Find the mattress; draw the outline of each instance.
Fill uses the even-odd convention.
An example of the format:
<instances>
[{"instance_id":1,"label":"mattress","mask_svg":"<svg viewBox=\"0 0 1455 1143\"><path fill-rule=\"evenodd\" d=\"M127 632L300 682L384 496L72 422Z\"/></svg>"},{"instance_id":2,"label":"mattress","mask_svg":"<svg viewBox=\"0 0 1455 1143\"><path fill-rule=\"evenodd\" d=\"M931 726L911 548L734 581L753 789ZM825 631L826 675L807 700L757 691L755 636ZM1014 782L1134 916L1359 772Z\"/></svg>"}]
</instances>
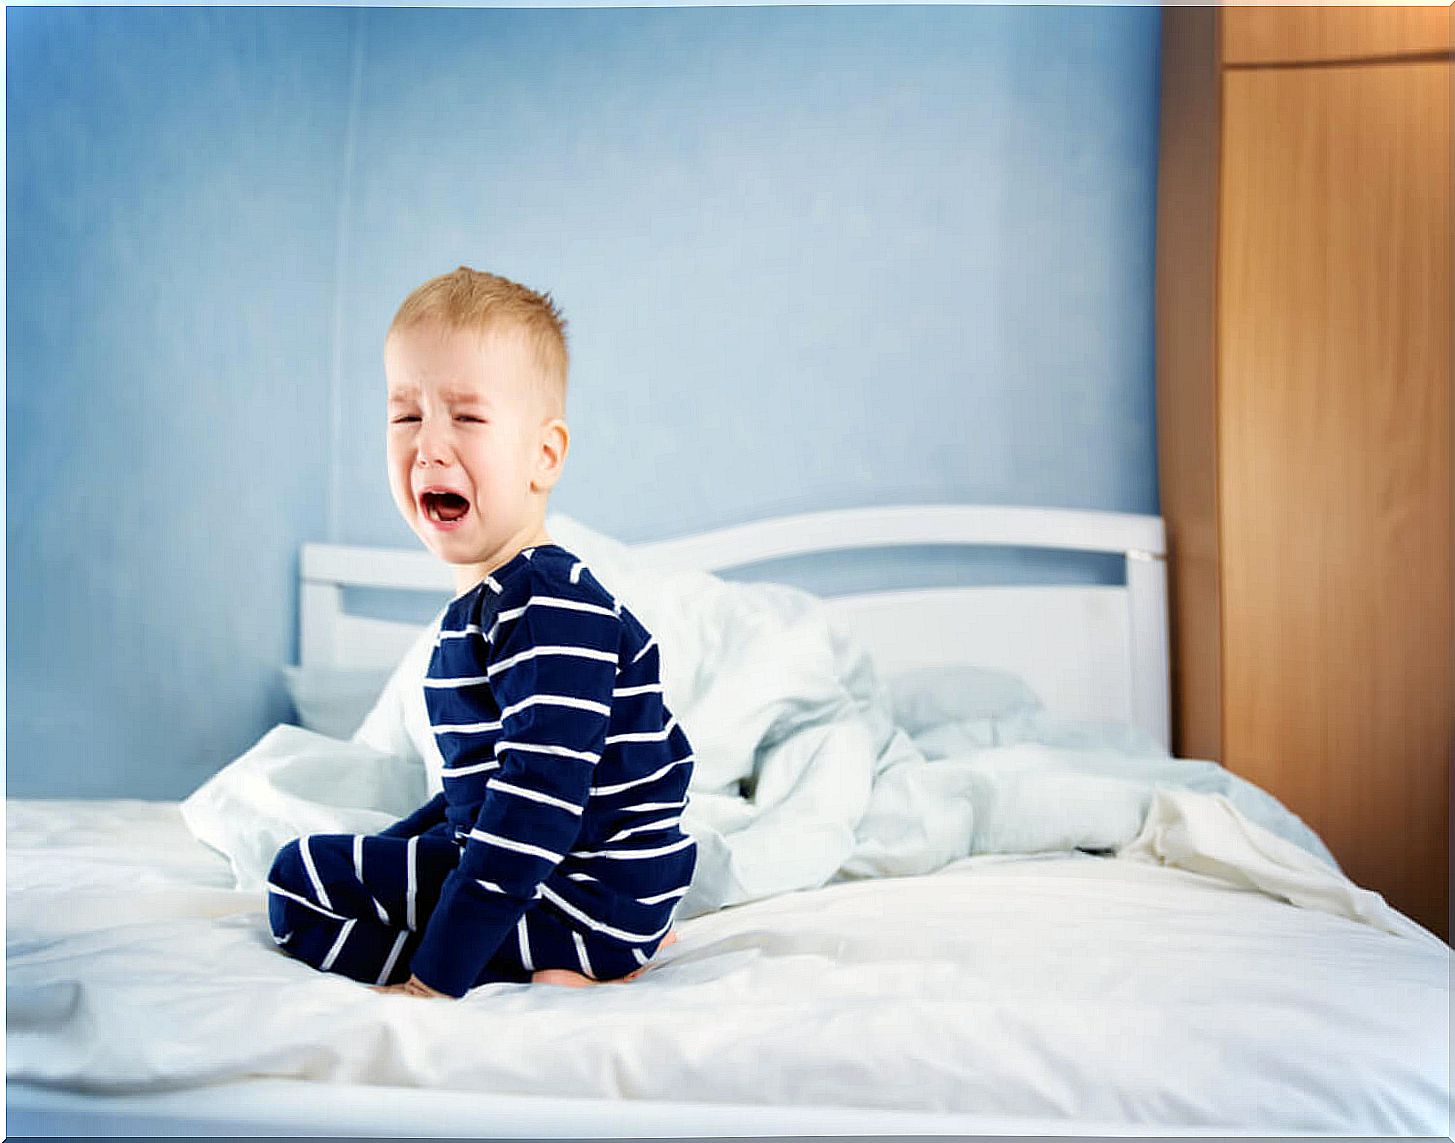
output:
<instances>
[{"instance_id":1,"label":"mattress","mask_svg":"<svg viewBox=\"0 0 1455 1143\"><path fill-rule=\"evenodd\" d=\"M1152 861L1069 852L970 855L930 874L845 881L729 907L678 922L679 939L634 983L578 989L495 983L452 1002L384 995L286 958L270 941L261 891L237 889L226 859L194 840L174 802L53 800L8 803L8 1079L15 1108L161 1108L176 1118L203 1106L207 1092L239 1122L318 1126L333 1105L335 1129L384 1092L407 1089L452 1112L458 1132L429 1124L427 1134L573 1134L604 1105L622 1110L614 1122L646 1133L723 1134L735 1108L747 1133L1033 1131L1442 1134L1449 1132L1449 947L1320 908L1296 906L1253 885ZM421 1105L401 1098L370 1133L408 1134Z\"/></svg>"}]
</instances>

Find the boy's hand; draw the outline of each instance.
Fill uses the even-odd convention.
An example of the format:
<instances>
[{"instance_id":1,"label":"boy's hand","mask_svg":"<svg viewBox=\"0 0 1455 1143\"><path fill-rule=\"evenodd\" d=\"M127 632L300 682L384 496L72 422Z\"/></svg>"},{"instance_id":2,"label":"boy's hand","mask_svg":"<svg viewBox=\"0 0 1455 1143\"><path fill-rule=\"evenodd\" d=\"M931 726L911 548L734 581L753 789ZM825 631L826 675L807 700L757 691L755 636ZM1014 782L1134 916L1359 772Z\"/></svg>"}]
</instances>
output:
<instances>
[{"instance_id":1,"label":"boy's hand","mask_svg":"<svg viewBox=\"0 0 1455 1143\"><path fill-rule=\"evenodd\" d=\"M409 980L404 983L386 986L370 986L371 990L382 993L394 993L429 998L451 998L447 994L436 991L413 975Z\"/></svg>"}]
</instances>

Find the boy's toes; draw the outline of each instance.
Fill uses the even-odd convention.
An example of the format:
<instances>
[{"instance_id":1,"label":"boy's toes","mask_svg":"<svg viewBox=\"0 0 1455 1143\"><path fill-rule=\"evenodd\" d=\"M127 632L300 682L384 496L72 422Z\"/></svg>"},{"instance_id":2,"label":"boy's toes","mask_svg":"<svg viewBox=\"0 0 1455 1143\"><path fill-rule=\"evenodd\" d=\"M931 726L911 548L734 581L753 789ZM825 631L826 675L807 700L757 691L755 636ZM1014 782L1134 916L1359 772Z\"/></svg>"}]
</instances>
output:
<instances>
[{"instance_id":1,"label":"boy's toes","mask_svg":"<svg viewBox=\"0 0 1455 1143\"><path fill-rule=\"evenodd\" d=\"M676 943L679 939L675 929L670 929L658 946L658 951L668 947Z\"/></svg>"}]
</instances>

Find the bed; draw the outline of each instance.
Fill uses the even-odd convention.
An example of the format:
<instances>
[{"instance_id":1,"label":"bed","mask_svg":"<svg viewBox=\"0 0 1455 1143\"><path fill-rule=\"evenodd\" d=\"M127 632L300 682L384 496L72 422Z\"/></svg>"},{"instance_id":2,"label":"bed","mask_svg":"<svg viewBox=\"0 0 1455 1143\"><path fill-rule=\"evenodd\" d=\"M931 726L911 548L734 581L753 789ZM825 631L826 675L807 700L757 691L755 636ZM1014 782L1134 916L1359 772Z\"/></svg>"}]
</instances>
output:
<instances>
[{"instance_id":1,"label":"bed","mask_svg":"<svg viewBox=\"0 0 1455 1143\"><path fill-rule=\"evenodd\" d=\"M418 686L431 625L349 610L359 591L417 592L441 604L453 591L447 571L422 553L306 545L300 560L300 662L291 677L305 726L279 726L182 803L13 800L7 806L7 1107L9 1135L292 1135L540 1138L812 1135L1449 1134L1449 947L1341 874L1321 840L1273 797L1209 762L1171 757L1164 531L1157 517L1066 510L938 505L808 513L656 543L625 545L560 515L547 528L660 637L667 695L699 756L686 824L700 843L699 873L677 916L678 940L634 983L579 990L500 983L450 1003L380 995L280 956L266 931L261 880L275 844L298 832L376 829L424 799L432 779ZM1112 552L1125 564L1123 583L947 587L817 596L786 584L726 579L720 574L783 558L933 544ZM350 685L367 695L360 725L325 719Z\"/></svg>"}]
</instances>

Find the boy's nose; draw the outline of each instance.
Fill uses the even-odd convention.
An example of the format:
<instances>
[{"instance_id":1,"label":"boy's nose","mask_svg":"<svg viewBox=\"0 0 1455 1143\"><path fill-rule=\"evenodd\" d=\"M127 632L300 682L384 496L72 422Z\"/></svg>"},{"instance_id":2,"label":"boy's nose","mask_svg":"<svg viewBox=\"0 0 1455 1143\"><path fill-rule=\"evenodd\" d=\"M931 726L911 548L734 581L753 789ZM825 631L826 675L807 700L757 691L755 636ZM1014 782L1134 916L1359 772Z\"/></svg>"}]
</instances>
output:
<instances>
[{"instance_id":1,"label":"boy's nose","mask_svg":"<svg viewBox=\"0 0 1455 1143\"><path fill-rule=\"evenodd\" d=\"M450 454L448 444L439 433L426 430L421 432L417 439L417 462L420 467L426 467L432 463L449 464Z\"/></svg>"}]
</instances>

